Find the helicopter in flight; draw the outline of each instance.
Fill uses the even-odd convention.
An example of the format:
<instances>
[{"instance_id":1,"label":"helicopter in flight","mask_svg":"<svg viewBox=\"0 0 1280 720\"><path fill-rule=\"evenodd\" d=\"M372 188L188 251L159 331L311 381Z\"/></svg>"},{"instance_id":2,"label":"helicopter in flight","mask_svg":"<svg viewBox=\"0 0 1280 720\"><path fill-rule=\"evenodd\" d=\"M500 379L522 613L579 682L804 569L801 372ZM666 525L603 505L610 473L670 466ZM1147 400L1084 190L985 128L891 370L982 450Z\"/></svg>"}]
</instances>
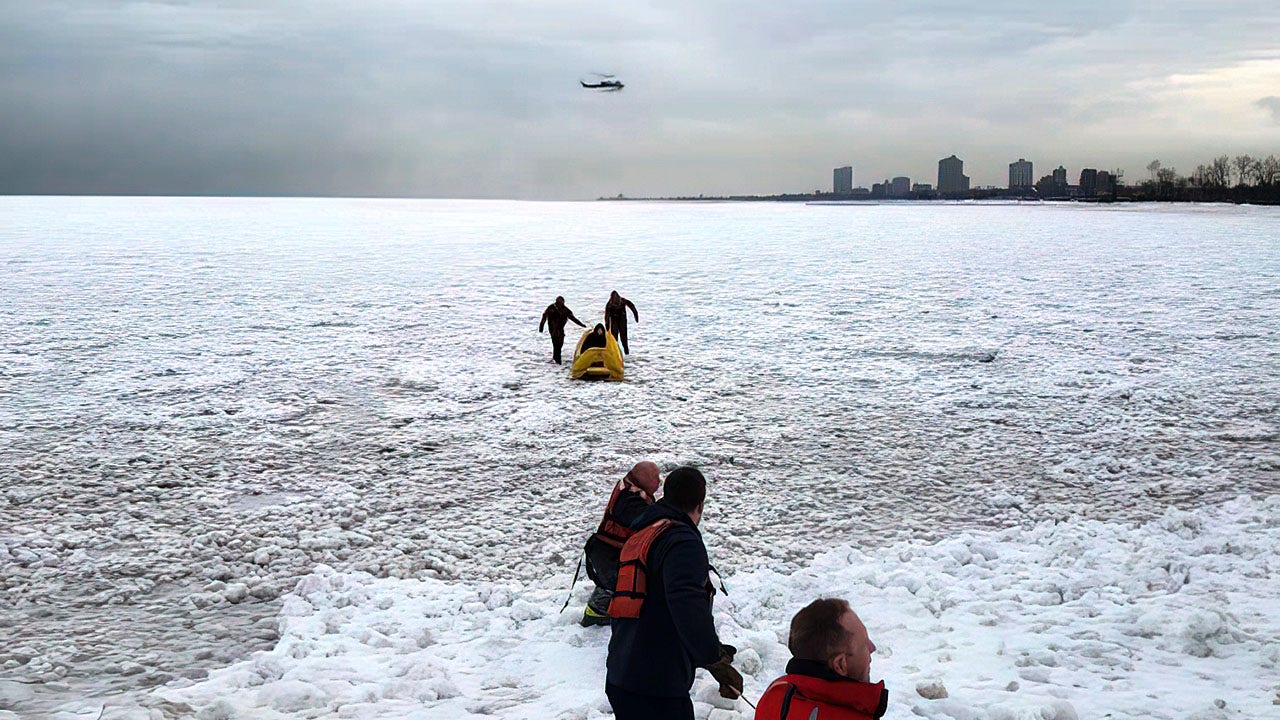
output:
<instances>
[{"instance_id":1,"label":"helicopter in flight","mask_svg":"<svg viewBox=\"0 0 1280 720\"><path fill-rule=\"evenodd\" d=\"M615 79L614 74L591 73L592 82L588 82L584 79L580 78L580 84L585 89L599 90L605 92L616 92L621 90L626 86L620 81Z\"/></svg>"}]
</instances>

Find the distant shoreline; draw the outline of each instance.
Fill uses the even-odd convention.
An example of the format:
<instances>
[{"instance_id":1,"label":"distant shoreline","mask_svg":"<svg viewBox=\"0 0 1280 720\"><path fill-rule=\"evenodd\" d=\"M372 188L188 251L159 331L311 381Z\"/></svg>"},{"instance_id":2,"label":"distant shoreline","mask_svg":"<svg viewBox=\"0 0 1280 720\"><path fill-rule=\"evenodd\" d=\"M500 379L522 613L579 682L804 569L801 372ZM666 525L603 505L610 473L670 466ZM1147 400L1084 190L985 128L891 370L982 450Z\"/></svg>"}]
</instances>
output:
<instances>
[{"instance_id":1,"label":"distant shoreline","mask_svg":"<svg viewBox=\"0 0 1280 720\"><path fill-rule=\"evenodd\" d=\"M650 202L801 202L809 204L834 205L870 205L888 203L950 204L983 201L999 201L1020 204L1061 203L1098 204L1129 204L1134 203L1195 204L1212 203L1242 205L1280 206L1280 197L1244 198L1174 198L1135 196L1080 198L1060 197L1044 198L996 194L975 194L953 197L877 197L845 196L828 193L804 194L652 197L600 196L595 201Z\"/></svg>"},{"instance_id":2,"label":"distant shoreline","mask_svg":"<svg viewBox=\"0 0 1280 720\"><path fill-rule=\"evenodd\" d=\"M277 199L312 200L397 200L504 202L682 202L686 203L771 202L805 203L827 205L871 205L891 203L949 204L994 201L1013 204L1068 203L1091 204L1146 203L1181 204L1224 204L1270 206L1280 206L1280 192L1271 195L1251 194L1241 197L1166 197L1138 195L1134 196L1083 198L1056 197L1042 198L986 193L955 197L883 197L843 196L826 193L759 195L631 197L622 195L596 198L526 198L440 197L397 195L284 195L144 194L110 195L52 193L0 194L0 198L86 198L189 199L272 200Z\"/></svg>"}]
</instances>

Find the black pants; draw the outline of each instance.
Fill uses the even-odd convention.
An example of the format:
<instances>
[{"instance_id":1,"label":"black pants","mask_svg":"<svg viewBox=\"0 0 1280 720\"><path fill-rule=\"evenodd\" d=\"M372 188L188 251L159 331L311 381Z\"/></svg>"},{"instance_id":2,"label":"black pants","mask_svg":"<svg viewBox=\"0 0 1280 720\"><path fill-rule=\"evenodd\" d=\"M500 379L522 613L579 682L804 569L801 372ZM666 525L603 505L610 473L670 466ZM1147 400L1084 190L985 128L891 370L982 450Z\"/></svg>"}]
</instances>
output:
<instances>
[{"instance_id":1,"label":"black pants","mask_svg":"<svg viewBox=\"0 0 1280 720\"><path fill-rule=\"evenodd\" d=\"M600 541L593 535L585 545L587 575L597 586L588 600L588 605L599 614L606 615L617 584L619 559L619 550Z\"/></svg>"},{"instance_id":2,"label":"black pants","mask_svg":"<svg viewBox=\"0 0 1280 720\"><path fill-rule=\"evenodd\" d=\"M557 334L553 332L551 334L551 338L553 349L553 359L555 363L560 364L562 363L562 358L561 353L563 344L565 337L563 332Z\"/></svg>"},{"instance_id":3,"label":"black pants","mask_svg":"<svg viewBox=\"0 0 1280 720\"><path fill-rule=\"evenodd\" d=\"M611 317L607 319L608 327L609 332L614 335L615 339L619 342L622 347L624 354L629 354L629 349L627 341L627 321L624 313L622 317Z\"/></svg>"},{"instance_id":4,"label":"black pants","mask_svg":"<svg viewBox=\"0 0 1280 720\"><path fill-rule=\"evenodd\" d=\"M694 716L692 701L689 696L676 698L649 696L635 693L607 684L606 693L612 707L616 720L693 720Z\"/></svg>"}]
</instances>

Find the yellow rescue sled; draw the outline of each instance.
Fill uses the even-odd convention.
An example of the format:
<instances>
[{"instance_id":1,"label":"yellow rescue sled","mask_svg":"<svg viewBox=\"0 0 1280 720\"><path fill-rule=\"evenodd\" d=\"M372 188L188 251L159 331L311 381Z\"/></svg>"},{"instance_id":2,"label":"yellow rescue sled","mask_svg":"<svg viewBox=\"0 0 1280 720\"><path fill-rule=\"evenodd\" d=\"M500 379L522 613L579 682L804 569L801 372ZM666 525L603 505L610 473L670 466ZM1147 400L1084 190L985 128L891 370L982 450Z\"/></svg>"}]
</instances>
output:
<instances>
[{"instance_id":1,"label":"yellow rescue sled","mask_svg":"<svg viewBox=\"0 0 1280 720\"><path fill-rule=\"evenodd\" d=\"M590 329L585 331L576 346L571 372L572 379L595 380L622 380L624 371L624 362L621 348L611 333L604 332L606 347L590 347L584 350L582 345L592 333Z\"/></svg>"}]
</instances>

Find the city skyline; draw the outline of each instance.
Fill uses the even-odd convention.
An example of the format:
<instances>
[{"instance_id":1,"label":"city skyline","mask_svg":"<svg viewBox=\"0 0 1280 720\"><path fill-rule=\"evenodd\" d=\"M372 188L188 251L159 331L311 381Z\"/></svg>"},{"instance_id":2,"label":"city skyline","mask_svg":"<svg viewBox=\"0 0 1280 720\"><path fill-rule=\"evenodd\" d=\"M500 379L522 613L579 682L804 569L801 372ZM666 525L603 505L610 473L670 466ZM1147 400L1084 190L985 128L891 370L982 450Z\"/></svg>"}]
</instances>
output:
<instances>
[{"instance_id":1,"label":"city skyline","mask_svg":"<svg viewBox=\"0 0 1280 720\"><path fill-rule=\"evenodd\" d=\"M1063 164L1036 178L1035 163L1022 157L1008 164L1007 184L975 185L966 173L965 161L953 153L947 157L937 160L937 172L927 183L919 176L896 176L866 185L853 182L857 172L856 165L847 165L833 169L832 194L868 193L879 195L878 187L883 186L888 197L905 197L912 192L934 192L944 195L959 195L971 190L1005 189L1010 190L1024 189L1029 191L1049 181L1056 186L1065 188L1074 185L1070 182L1069 171ZM1123 168L1082 167L1079 171L1079 182L1073 184L1093 189L1100 176L1104 178L1102 187L1114 189L1116 181L1126 176Z\"/></svg>"},{"instance_id":2,"label":"city skyline","mask_svg":"<svg viewBox=\"0 0 1280 720\"><path fill-rule=\"evenodd\" d=\"M1132 177L1154 157L1184 172L1218 153L1262 155L1280 152L1280 8L1245 2L1177 1L1156 6L1089 0L1057 8L1001 1L967 7L921 2L879 7L816 0L799 9L714 2L691 5L663 0L625 6L548 4L503 8L452 0L421 7L383 0L352 6L283 0L269 5L204 0L144 3L73 0L62 3L8 3L0 16L0 193L368 195L545 199L809 190L832 157L857 157L862 178L931 177L937 159L953 152L965 159L972 186L1003 186L1008 162L1029 152L1066 167L1126 168ZM589 73L614 73L626 89L605 95L579 87Z\"/></svg>"}]
</instances>

